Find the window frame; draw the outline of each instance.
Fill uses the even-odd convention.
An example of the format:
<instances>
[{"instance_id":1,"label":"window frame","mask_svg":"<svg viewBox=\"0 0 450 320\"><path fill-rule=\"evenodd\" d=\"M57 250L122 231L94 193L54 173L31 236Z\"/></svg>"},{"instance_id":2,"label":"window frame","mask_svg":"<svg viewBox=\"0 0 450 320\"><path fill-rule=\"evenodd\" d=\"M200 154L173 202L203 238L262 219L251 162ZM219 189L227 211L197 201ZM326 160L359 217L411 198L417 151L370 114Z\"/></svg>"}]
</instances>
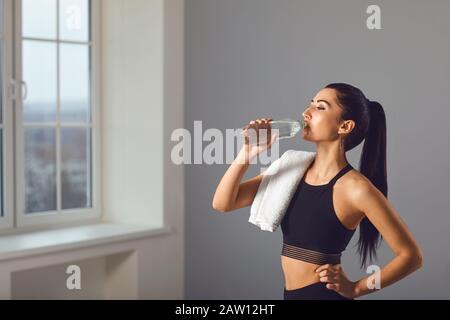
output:
<instances>
[{"instance_id":1,"label":"window frame","mask_svg":"<svg viewBox=\"0 0 450 320\"><path fill-rule=\"evenodd\" d=\"M91 113L91 161L92 196L91 200L92 208L84 209L58 210L47 213L24 214L24 133L22 119L22 99L14 99L15 121L15 143L16 149L15 154L16 158L15 165L15 219L14 228L17 230L37 228L41 229L50 227L100 222L102 216L101 212L102 208L100 186L101 181L100 170L101 156L100 152L101 108L101 92L100 81L101 71L100 67L101 57L101 4L99 0L91 0L91 11L90 15L91 27L91 37L90 41L91 47L90 70L91 74L90 89ZM15 26L14 43L15 54L14 71L14 78L19 85L22 80L22 0L15 0L14 7ZM60 149L57 158L57 205L61 204L59 192L61 186L59 174L60 168ZM60 130L57 130L56 141L60 141ZM22 86L17 90L22 97ZM61 123L57 122L56 128L60 128ZM58 15L57 24L59 19L59 11Z\"/></svg>"},{"instance_id":2,"label":"window frame","mask_svg":"<svg viewBox=\"0 0 450 320\"><path fill-rule=\"evenodd\" d=\"M13 93L10 81L13 77L13 47L12 43L13 35L13 21L12 17L13 9L13 0L3 0L3 49L1 56L2 72L0 76L2 77L2 87L1 85L3 108L2 106L3 117L2 115L3 123L3 155L2 167L3 181L2 189L3 195L3 216L0 216L0 231L14 227L14 165L13 167L14 155L13 126L13 107L11 98Z\"/></svg>"}]
</instances>

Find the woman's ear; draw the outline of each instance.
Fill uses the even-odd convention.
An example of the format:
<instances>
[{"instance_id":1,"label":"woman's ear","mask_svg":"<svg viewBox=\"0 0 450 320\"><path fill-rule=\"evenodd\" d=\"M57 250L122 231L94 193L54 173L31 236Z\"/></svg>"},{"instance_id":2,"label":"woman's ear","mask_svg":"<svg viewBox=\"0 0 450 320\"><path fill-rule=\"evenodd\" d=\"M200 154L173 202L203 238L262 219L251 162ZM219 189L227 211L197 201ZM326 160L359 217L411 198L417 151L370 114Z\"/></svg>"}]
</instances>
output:
<instances>
[{"instance_id":1,"label":"woman's ear","mask_svg":"<svg viewBox=\"0 0 450 320\"><path fill-rule=\"evenodd\" d=\"M352 120L345 120L340 127L338 133L347 135L353 130L355 126L355 122Z\"/></svg>"}]
</instances>

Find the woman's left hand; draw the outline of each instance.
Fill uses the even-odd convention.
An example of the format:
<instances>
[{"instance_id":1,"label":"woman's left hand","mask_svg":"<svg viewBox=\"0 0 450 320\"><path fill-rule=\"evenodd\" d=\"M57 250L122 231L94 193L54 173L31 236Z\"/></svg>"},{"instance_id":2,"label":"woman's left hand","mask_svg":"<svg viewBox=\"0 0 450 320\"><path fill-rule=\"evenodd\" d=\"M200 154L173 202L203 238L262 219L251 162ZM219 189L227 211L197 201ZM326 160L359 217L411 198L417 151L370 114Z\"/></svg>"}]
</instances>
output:
<instances>
[{"instance_id":1,"label":"woman's left hand","mask_svg":"<svg viewBox=\"0 0 450 320\"><path fill-rule=\"evenodd\" d=\"M356 294L355 295L356 284L348 279L342 268L340 264L333 265L329 264L320 266L317 270L316 268L316 273L319 273L321 283L322 282L327 282L326 287L331 290L335 291L341 295L348 298L354 298Z\"/></svg>"}]
</instances>

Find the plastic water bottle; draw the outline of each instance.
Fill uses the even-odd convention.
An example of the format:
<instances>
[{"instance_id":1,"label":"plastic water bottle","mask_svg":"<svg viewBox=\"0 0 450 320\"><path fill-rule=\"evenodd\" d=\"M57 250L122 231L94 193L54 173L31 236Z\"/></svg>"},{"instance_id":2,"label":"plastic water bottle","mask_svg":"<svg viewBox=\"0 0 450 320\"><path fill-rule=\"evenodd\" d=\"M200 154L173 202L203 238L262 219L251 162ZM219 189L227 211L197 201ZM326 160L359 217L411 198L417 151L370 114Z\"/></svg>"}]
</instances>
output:
<instances>
[{"instance_id":1,"label":"plastic water bottle","mask_svg":"<svg viewBox=\"0 0 450 320\"><path fill-rule=\"evenodd\" d=\"M304 129L306 124L302 118L300 121L289 118L284 118L286 119L282 119L269 122L271 130L278 130L278 139L285 139L294 137L300 130ZM266 134L262 134L258 142L256 137L254 137L254 133L256 133L256 130L250 130L250 135L245 133L248 133L242 129L240 129L240 133L243 135L249 136L250 140L250 143L265 142L268 135L268 129Z\"/></svg>"},{"instance_id":2,"label":"plastic water bottle","mask_svg":"<svg viewBox=\"0 0 450 320\"><path fill-rule=\"evenodd\" d=\"M299 121L287 118L288 119L283 119L270 122L271 129L274 130L274 129L278 130L278 135L279 133L278 139L282 139L291 138L295 136L300 130L304 128L304 121L302 120Z\"/></svg>"}]
</instances>

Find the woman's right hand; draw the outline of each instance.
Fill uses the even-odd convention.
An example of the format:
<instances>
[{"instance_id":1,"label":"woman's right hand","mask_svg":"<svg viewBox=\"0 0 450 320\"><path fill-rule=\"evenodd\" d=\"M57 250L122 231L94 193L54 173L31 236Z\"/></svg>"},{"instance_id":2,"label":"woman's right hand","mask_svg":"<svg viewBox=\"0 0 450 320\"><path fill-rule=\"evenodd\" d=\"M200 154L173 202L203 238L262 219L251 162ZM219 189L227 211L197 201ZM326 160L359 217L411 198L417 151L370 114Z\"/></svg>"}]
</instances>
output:
<instances>
[{"instance_id":1,"label":"woman's right hand","mask_svg":"<svg viewBox=\"0 0 450 320\"><path fill-rule=\"evenodd\" d=\"M245 142L241 150L241 151L246 157L246 159L251 160L258 155L264 151L270 149L273 144L277 139L277 135L271 133L271 129L270 122L274 119L270 118L261 118L250 121L247 125L242 128L244 131L244 138ZM266 139L259 140L259 129L267 129L267 134ZM252 134L250 138L246 133ZM256 136L254 135L256 132ZM263 134L263 132L260 133Z\"/></svg>"}]
</instances>

